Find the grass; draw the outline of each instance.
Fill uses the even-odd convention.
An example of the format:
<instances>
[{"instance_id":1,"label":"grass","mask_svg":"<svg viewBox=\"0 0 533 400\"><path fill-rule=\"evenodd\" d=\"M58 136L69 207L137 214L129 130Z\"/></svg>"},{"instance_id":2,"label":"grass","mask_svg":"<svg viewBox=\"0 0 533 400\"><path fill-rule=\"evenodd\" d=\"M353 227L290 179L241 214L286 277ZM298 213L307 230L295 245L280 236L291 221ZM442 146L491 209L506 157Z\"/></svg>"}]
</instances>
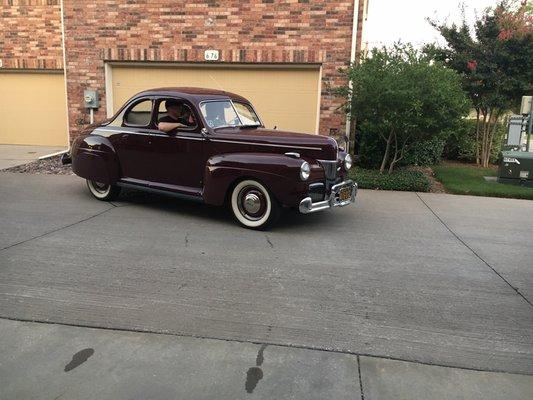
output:
<instances>
[{"instance_id":1,"label":"grass","mask_svg":"<svg viewBox=\"0 0 533 400\"><path fill-rule=\"evenodd\" d=\"M521 186L486 181L483 176L497 176L497 170L493 168L483 168L472 165L443 164L432 167L436 178L440 181L448 192L456 194L460 194L480 196L528 199L533 199L533 188L519 187Z\"/></svg>"},{"instance_id":2,"label":"grass","mask_svg":"<svg viewBox=\"0 0 533 400\"><path fill-rule=\"evenodd\" d=\"M359 188L364 189L392 190L403 191L409 191L428 192L430 188L430 182L427 176L423 173L419 171L401 169L395 171L391 174L386 173L380 174L378 170L371 170L359 168L357 167L350 170L349 174L350 178L357 182Z\"/></svg>"}]
</instances>

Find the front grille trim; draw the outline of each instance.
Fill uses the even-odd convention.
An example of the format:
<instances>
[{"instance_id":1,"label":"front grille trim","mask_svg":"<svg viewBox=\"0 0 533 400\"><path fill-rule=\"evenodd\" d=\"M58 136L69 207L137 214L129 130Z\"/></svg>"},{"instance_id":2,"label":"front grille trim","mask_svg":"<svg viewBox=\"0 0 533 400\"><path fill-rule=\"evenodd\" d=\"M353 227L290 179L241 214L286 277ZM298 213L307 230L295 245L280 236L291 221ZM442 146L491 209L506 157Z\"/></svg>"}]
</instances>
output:
<instances>
[{"instance_id":1,"label":"front grille trim","mask_svg":"<svg viewBox=\"0 0 533 400\"><path fill-rule=\"evenodd\" d=\"M318 160L318 161L323 168L324 170L325 176L328 181L333 181L336 179L337 173L337 160L334 161L330 160Z\"/></svg>"}]
</instances>

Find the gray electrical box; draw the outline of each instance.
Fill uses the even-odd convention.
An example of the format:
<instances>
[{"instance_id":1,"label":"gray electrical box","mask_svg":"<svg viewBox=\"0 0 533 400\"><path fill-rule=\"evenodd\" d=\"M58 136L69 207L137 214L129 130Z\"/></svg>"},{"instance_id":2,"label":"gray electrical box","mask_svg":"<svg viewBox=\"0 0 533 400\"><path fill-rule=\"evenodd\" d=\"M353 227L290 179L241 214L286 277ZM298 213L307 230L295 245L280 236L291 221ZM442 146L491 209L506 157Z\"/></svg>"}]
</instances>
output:
<instances>
[{"instance_id":1,"label":"gray electrical box","mask_svg":"<svg viewBox=\"0 0 533 400\"><path fill-rule=\"evenodd\" d=\"M88 89L89 90L84 90L84 107L93 109L99 107L99 98L98 93L96 90Z\"/></svg>"},{"instance_id":2,"label":"gray electrical box","mask_svg":"<svg viewBox=\"0 0 533 400\"><path fill-rule=\"evenodd\" d=\"M523 114L530 114L530 113L532 109L532 98L533 96L522 96L521 106L521 110L520 113Z\"/></svg>"},{"instance_id":3,"label":"gray electrical box","mask_svg":"<svg viewBox=\"0 0 533 400\"><path fill-rule=\"evenodd\" d=\"M526 130L527 126L527 119L520 115L513 115L509 117L508 128L507 145L516 146L522 146L522 137Z\"/></svg>"}]
</instances>

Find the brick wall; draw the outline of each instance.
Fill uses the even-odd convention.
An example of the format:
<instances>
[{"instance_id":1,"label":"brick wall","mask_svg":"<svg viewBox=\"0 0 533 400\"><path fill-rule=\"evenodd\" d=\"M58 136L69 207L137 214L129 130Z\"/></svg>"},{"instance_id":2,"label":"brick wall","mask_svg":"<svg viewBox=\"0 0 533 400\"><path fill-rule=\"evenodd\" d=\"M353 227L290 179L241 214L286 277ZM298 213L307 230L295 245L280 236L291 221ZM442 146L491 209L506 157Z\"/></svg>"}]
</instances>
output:
<instances>
[{"instance_id":1,"label":"brick wall","mask_svg":"<svg viewBox=\"0 0 533 400\"><path fill-rule=\"evenodd\" d=\"M320 134L328 134L331 127L344 133L345 117L336 110L340 104L331 92L331 88L344 82L338 70L350 60L353 8L353 0L191 0L187 1L165 0L146 0L142 1L124 0L64 0L64 10L69 111L72 138L80 132L78 122L85 112L82 106L83 89L96 87L101 93L101 106L95 114L96 119L106 117L104 73L104 61L153 61L204 62L204 49L219 49L221 62L300 63L323 63Z\"/></svg>"},{"instance_id":2,"label":"brick wall","mask_svg":"<svg viewBox=\"0 0 533 400\"><path fill-rule=\"evenodd\" d=\"M1 0L0 39L0 55L4 69L61 69L63 65L63 58L61 38L61 19L60 0Z\"/></svg>"}]
</instances>

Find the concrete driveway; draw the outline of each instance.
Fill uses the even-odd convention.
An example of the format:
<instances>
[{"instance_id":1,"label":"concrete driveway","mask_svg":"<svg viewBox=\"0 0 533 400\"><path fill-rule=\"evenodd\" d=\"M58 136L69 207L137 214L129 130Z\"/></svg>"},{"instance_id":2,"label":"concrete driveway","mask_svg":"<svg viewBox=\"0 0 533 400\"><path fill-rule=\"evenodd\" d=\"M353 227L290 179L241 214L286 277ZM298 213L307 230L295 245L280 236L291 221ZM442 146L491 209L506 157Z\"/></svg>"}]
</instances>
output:
<instances>
[{"instance_id":1,"label":"concrete driveway","mask_svg":"<svg viewBox=\"0 0 533 400\"><path fill-rule=\"evenodd\" d=\"M0 144L0 170L24 164L36 160L40 157L66 150L69 146L42 146L20 145L14 145Z\"/></svg>"},{"instance_id":2,"label":"concrete driveway","mask_svg":"<svg viewBox=\"0 0 533 400\"><path fill-rule=\"evenodd\" d=\"M414 362L429 365L533 375L533 201L415 193L361 191L356 206L306 217L287 213L276 228L266 233L241 229L220 209L149 195L131 193L111 205L92 199L81 179L71 176L44 176L0 173L0 317L23 321L35 321L257 343ZM380 367L367 360L367 367L379 371Z\"/></svg>"}]
</instances>

